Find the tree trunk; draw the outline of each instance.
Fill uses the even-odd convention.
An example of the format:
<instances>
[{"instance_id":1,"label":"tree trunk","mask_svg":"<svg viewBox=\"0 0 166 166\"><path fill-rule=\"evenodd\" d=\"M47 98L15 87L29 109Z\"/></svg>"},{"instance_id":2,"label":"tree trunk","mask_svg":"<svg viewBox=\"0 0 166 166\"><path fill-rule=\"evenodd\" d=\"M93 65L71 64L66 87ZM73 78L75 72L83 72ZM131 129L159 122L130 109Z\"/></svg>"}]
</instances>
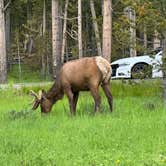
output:
<instances>
[{"instance_id":1,"label":"tree trunk","mask_svg":"<svg viewBox=\"0 0 166 166\"><path fill-rule=\"evenodd\" d=\"M6 10L5 15L5 21L6 25L5 23L6 38L6 48L7 60L10 61L10 57L11 59L10 54L10 46L11 48L10 41L10 8L9 6ZM10 70L10 65L9 68Z\"/></svg>"},{"instance_id":2,"label":"tree trunk","mask_svg":"<svg viewBox=\"0 0 166 166\"><path fill-rule=\"evenodd\" d=\"M98 28L97 19L96 21L97 17L96 19L96 14L94 5L94 1L92 0L90 0L90 5L93 21L93 25L95 33L97 48L99 57L100 56L102 56L101 44L100 40L101 42L100 37L100 36Z\"/></svg>"},{"instance_id":3,"label":"tree trunk","mask_svg":"<svg viewBox=\"0 0 166 166\"><path fill-rule=\"evenodd\" d=\"M5 21L3 7L4 9L4 1L2 0L0 0L0 83L5 83L7 79L7 64L6 51L6 47L5 32Z\"/></svg>"},{"instance_id":4,"label":"tree trunk","mask_svg":"<svg viewBox=\"0 0 166 166\"><path fill-rule=\"evenodd\" d=\"M46 0L43 0L43 36L45 34L46 30Z\"/></svg>"},{"instance_id":5,"label":"tree trunk","mask_svg":"<svg viewBox=\"0 0 166 166\"><path fill-rule=\"evenodd\" d=\"M154 34L153 45L154 50L159 47L160 47L160 44L159 33L155 30Z\"/></svg>"},{"instance_id":6,"label":"tree trunk","mask_svg":"<svg viewBox=\"0 0 166 166\"><path fill-rule=\"evenodd\" d=\"M147 31L145 25L144 27L144 34L143 32L144 36L144 50L145 48L144 54L147 54Z\"/></svg>"},{"instance_id":7,"label":"tree trunk","mask_svg":"<svg viewBox=\"0 0 166 166\"><path fill-rule=\"evenodd\" d=\"M66 60L65 58L66 62L69 61L68 48L68 44L66 39L65 49L66 51L65 50L66 54Z\"/></svg>"},{"instance_id":8,"label":"tree trunk","mask_svg":"<svg viewBox=\"0 0 166 166\"><path fill-rule=\"evenodd\" d=\"M19 36L19 31L18 31L16 36L17 50L18 63L19 67L18 65L19 69L19 82L21 82L22 75L21 77L22 74L21 65L20 49L20 45Z\"/></svg>"},{"instance_id":9,"label":"tree trunk","mask_svg":"<svg viewBox=\"0 0 166 166\"><path fill-rule=\"evenodd\" d=\"M110 0L104 0L103 7L103 49L102 47L103 51L102 49L103 53L103 57L109 61L110 63L111 57L111 46L112 30L112 1Z\"/></svg>"},{"instance_id":10,"label":"tree trunk","mask_svg":"<svg viewBox=\"0 0 166 166\"><path fill-rule=\"evenodd\" d=\"M133 9L129 6L124 9L124 13L129 20L130 22L130 57L135 57L137 53L136 50L136 23L135 18L136 20L135 16L136 18L135 14L135 10Z\"/></svg>"},{"instance_id":11,"label":"tree trunk","mask_svg":"<svg viewBox=\"0 0 166 166\"><path fill-rule=\"evenodd\" d=\"M163 54L162 58L163 66L163 100L165 107L166 105L166 32L164 32L164 36L163 47Z\"/></svg>"},{"instance_id":12,"label":"tree trunk","mask_svg":"<svg viewBox=\"0 0 166 166\"><path fill-rule=\"evenodd\" d=\"M79 58L82 58L83 57L82 42L82 9L81 0L78 0L78 44L79 54Z\"/></svg>"},{"instance_id":13,"label":"tree trunk","mask_svg":"<svg viewBox=\"0 0 166 166\"><path fill-rule=\"evenodd\" d=\"M28 23L29 27L28 27L31 31L32 29L32 22L30 21L32 18L32 1L31 0L27 0L27 24L29 21L29 25ZM33 37L33 35L31 34L28 35L27 47L27 51L29 58L31 56L34 42ZM25 42L26 44L26 41Z\"/></svg>"},{"instance_id":14,"label":"tree trunk","mask_svg":"<svg viewBox=\"0 0 166 166\"><path fill-rule=\"evenodd\" d=\"M136 52L136 31L135 16L135 10L130 9L129 13L130 17L129 15L130 21L130 35L131 33L130 40L130 57L135 57L137 53Z\"/></svg>"},{"instance_id":15,"label":"tree trunk","mask_svg":"<svg viewBox=\"0 0 166 166\"><path fill-rule=\"evenodd\" d=\"M28 56L31 56L34 43L34 41L32 37L32 36L29 37L28 48Z\"/></svg>"},{"instance_id":16,"label":"tree trunk","mask_svg":"<svg viewBox=\"0 0 166 166\"><path fill-rule=\"evenodd\" d=\"M30 3L33 3L29 0L27 0L27 20L31 20L32 16L32 4ZM31 26L30 27L31 29Z\"/></svg>"},{"instance_id":17,"label":"tree trunk","mask_svg":"<svg viewBox=\"0 0 166 166\"><path fill-rule=\"evenodd\" d=\"M61 48L60 37L60 29L59 12L59 0L52 0L52 56L53 70L53 74L54 76L57 75L58 72L60 68L61 63L61 59L60 55L61 56L60 52Z\"/></svg>"},{"instance_id":18,"label":"tree trunk","mask_svg":"<svg viewBox=\"0 0 166 166\"><path fill-rule=\"evenodd\" d=\"M67 21L67 14L68 4L69 0L66 0L64 13L64 17L63 30L62 45L61 55L61 59L62 65L64 62L64 57L65 51L66 39L66 35Z\"/></svg>"},{"instance_id":19,"label":"tree trunk","mask_svg":"<svg viewBox=\"0 0 166 166\"><path fill-rule=\"evenodd\" d=\"M43 0L43 24L42 33L43 43L45 39L46 25L46 0ZM42 72L41 72L43 77L47 76L46 75L46 71L47 57L45 55L45 51L42 51L42 55L41 59L42 65Z\"/></svg>"}]
</instances>

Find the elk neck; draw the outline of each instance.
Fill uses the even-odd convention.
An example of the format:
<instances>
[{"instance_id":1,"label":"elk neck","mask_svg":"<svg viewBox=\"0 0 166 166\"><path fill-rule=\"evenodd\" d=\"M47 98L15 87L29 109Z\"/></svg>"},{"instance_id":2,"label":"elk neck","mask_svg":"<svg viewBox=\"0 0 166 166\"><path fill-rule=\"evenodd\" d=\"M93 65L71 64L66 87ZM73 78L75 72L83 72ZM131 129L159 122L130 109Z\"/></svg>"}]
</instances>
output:
<instances>
[{"instance_id":1,"label":"elk neck","mask_svg":"<svg viewBox=\"0 0 166 166\"><path fill-rule=\"evenodd\" d=\"M48 91L46 94L46 98L50 100L54 103L58 100L63 98L61 97L65 96L64 95L61 85L60 79L58 77L52 86Z\"/></svg>"}]
</instances>

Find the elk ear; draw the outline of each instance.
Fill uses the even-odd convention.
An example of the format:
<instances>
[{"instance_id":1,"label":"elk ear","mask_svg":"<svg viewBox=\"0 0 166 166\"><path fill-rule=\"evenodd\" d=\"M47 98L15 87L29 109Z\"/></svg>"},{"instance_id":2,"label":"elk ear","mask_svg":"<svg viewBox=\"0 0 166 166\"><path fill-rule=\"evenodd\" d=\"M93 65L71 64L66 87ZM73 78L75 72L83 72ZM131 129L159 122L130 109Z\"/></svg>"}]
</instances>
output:
<instances>
[{"instance_id":1,"label":"elk ear","mask_svg":"<svg viewBox=\"0 0 166 166\"><path fill-rule=\"evenodd\" d=\"M42 95L46 95L46 91L42 89Z\"/></svg>"},{"instance_id":2,"label":"elk ear","mask_svg":"<svg viewBox=\"0 0 166 166\"><path fill-rule=\"evenodd\" d=\"M42 92L41 99L46 99L46 91L42 89Z\"/></svg>"}]
</instances>

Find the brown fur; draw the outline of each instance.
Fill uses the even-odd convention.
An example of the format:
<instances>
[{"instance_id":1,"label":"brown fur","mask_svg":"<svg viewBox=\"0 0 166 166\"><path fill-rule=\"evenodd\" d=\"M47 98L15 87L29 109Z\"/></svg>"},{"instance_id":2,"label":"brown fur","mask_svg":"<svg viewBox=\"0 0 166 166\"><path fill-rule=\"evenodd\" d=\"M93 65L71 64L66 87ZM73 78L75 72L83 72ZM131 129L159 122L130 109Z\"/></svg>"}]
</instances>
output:
<instances>
[{"instance_id":1,"label":"brown fur","mask_svg":"<svg viewBox=\"0 0 166 166\"><path fill-rule=\"evenodd\" d=\"M102 72L97 65L96 61L96 57L86 57L88 58L84 58L77 60L70 61L63 65L53 85L47 93L46 94L43 90L42 95L40 102L38 100L38 105L40 104L41 108L41 112L45 113L50 112L53 104L58 100L63 98L64 94L66 94L68 98L70 107L71 114L75 114L77 101L78 101L79 91L88 91L90 90L95 102L95 111L96 113L99 109L100 103L101 103L101 99L98 92L99 88L99 85L101 85L105 93L108 100L108 102L110 106L110 111L112 111L112 95L109 89L109 80L103 79L103 75ZM109 64L108 71L109 69L108 74L111 74L111 69ZM107 61L107 65L108 67L108 63Z\"/></svg>"}]
</instances>

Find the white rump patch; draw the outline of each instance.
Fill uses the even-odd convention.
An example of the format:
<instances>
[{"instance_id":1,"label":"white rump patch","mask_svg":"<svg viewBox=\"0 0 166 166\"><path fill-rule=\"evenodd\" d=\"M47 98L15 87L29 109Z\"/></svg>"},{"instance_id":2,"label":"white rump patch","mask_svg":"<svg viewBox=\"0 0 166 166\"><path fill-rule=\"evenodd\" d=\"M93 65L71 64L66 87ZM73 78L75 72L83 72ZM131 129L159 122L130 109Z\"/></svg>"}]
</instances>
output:
<instances>
[{"instance_id":1,"label":"white rump patch","mask_svg":"<svg viewBox=\"0 0 166 166\"><path fill-rule=\"evenodd\" d=\"M102 74L103 78L102 80L107 82L110 78L112 73L111 65L110 64L107 60L100 56L97 56L96 59L96 63L100 70Z\"/></svg>"}]
</instances>

